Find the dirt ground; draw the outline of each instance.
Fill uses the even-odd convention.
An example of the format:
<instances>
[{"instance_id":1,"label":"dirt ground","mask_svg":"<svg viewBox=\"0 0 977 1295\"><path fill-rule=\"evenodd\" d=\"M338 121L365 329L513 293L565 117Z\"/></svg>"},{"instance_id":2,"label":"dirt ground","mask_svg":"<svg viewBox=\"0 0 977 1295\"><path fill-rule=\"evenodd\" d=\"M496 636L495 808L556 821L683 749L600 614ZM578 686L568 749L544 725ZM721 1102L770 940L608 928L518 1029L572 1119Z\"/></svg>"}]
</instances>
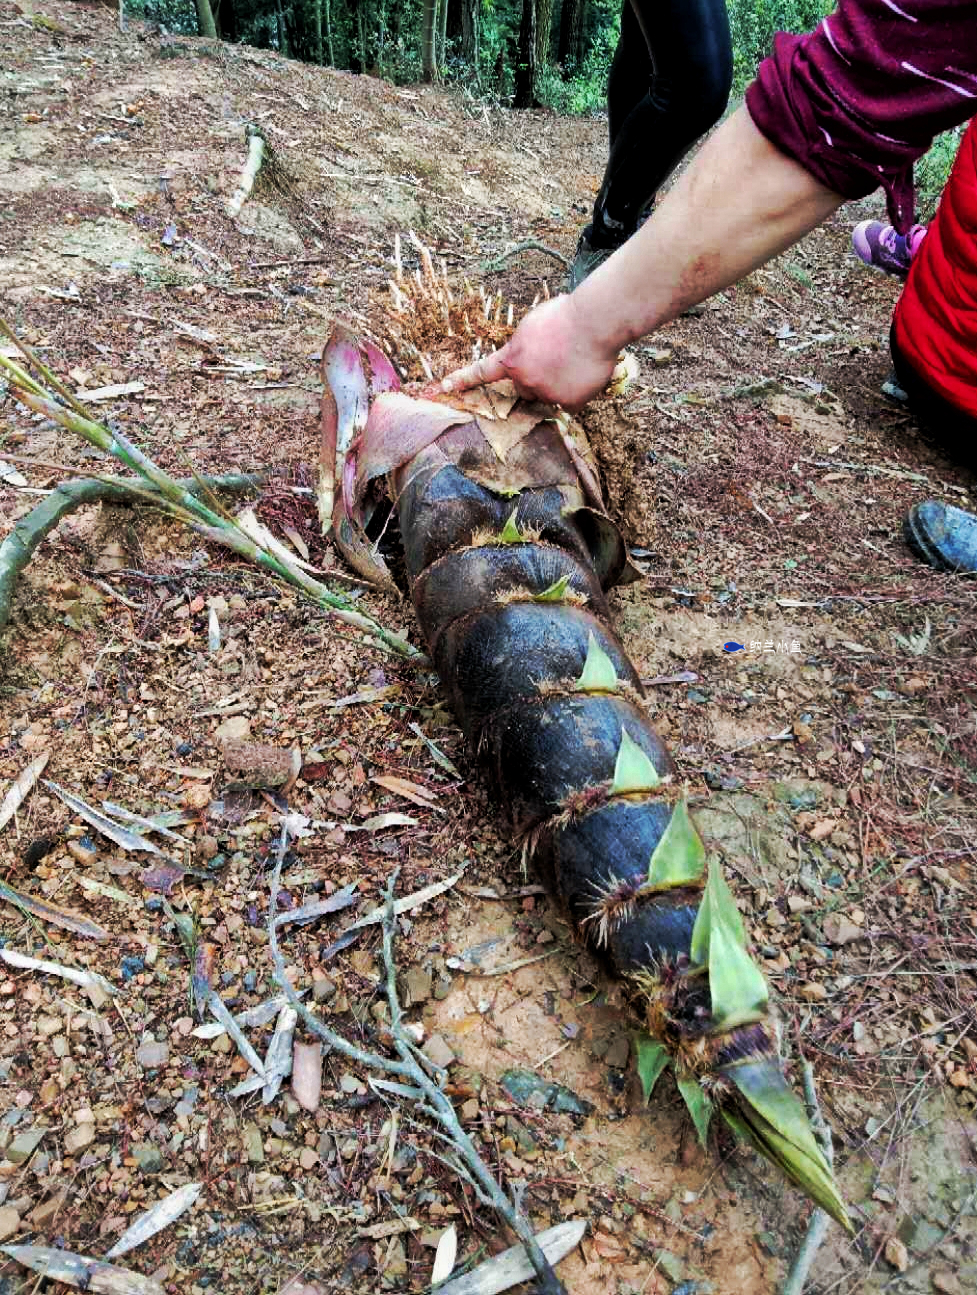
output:
<instances>
[{"instance_id":1,"label":"dirt ground","mask_svg":"<svg viewBox=\"0 0 977 1295\"><path fill-rule=\"evenodd\" d=\"M458 1226L460 1258L485 1257L513 1241L448 1166L406 1103L368 1088L358 1069L327 1055L320 1103L309 1112L286 1087L271 1104L227 1093L249 1070L227 1036L199 1038L175 916L189 915L214 958L212 983L234 1012L272 996L266 921L281 798L236 789L220 750L228 735L301 752L287 807L310 822L286 864L284 905L302 904L355 882L362 913L375 904L395 866L401 895L464 872L453 888L402 920L397 952L410 1016L454 1055L449 1089L488 1163L541 1227L586 1217L589 1233L559 1269L572 1295L775 1291L807 1227L808 1205L761 1160L724 1142L700 1151L666 1082L645 1110L615 998L533 885L438 694L436 678L378 651L248 565L143 507L76 512L49 535L23 576L2 645L0 791L35 757L50 752L44 776L97 808L105 799L147 816L174 810L197 872L166 888L145 857L111 845L40 784L0 835L6 885L58 910L50 922L4 904L1 948L100 973L118 993L110 997L28 969L0 968L0 1239L103 1256L136 1214L185 1182L204 1184L193 1210L120 1262L178 1293L425 1290L443 1229ZM977 1058L974 848L976 586L917 564L900 539L904 510L925 496L973 506L974 482L905 411L885 399L888 317L899 286L862 268L847 251L851 224L874 205L848 209L777 262L638 347L641 377L627 398L589 415L612 506L648 576L614 596L614 612L711 847L721 855L778 999L792 1078L799 1054L812 1061L858 1237L849 1244L834 1227L815 1261L811 1291L972 1291L977 1285ZM602 167L604 124L496 109L460 90L406 87L288 62L263 51L175 39L131 22L121 35L110 10L47 0L42 11L0 1L0 295L7 320L74 391L143 384L94 407L175 474L284 467L259 509L280 537L287 525L326 570L341 565L315 531L317 357L333 316L379 328L395 233L416 229L450 270L522 305L562 282L559 262L534 250L491 272L483 264L528 238L570 255ZM370 1047L383 1027L376 926L337 951L338 915L283 931L287 964L333 1026ZM100 455L0 393L0 458L28 484L0 483L0 536L66 476L104 470ZM284 173L229 220L225 207L244 161L247 122L263 127ZM514 1067L566 1086L585 1104L578 1115L520 1103L500 1082ZM409 607L362 591L360 606L418 641ZM42 1289L11 1260L0 1277L3 1292ZM219 650L207 649L212 610L223 632ZM262 1056L274 1023L249 1031ZM63 911L103 927L97 940Z\"/></svg>"}]
</instances>

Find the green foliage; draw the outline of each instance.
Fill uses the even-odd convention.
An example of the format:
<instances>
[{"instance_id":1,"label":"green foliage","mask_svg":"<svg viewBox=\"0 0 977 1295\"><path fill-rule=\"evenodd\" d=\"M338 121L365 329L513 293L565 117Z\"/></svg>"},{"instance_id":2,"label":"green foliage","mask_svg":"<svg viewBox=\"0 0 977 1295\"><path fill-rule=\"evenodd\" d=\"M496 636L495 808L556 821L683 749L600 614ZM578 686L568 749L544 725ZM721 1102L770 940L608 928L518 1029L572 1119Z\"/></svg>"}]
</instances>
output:
<instances>
[{"instance_id":1,"label":"green foliage","mask_svg":"<svg viewBox=\"0 0 977 1295\"><path fill-rule=\"evenodd\" d=\"M775 34L779 31L799 33L812 30L824 16L835 8L835 0L729 0L728 7L734 54L734 96L740 96L754 76L758 65L771 51Z\"/></svg>"},{"instance_id":2,"label":"green foliage","mask_svg":"<svg viewBox=\"0 0 977 1295\"><path fill-rule=\"evenodd\" d=\"M937 137L924 157L915 166L915 179L917 194L917 222L926 223L932 219L956 156L964 129L961 125Z\"/></svg>"}]
</instances>

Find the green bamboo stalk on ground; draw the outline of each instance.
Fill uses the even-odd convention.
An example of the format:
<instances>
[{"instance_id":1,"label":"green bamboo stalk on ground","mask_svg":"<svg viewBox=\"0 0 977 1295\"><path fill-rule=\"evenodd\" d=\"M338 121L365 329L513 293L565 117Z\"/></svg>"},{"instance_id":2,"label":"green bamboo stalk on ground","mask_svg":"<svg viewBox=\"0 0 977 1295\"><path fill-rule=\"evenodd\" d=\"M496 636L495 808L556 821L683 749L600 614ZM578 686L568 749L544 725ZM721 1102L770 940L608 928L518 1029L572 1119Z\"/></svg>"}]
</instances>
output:
<instances>
[{"instance_id":1,"label":"green bamboo stalk on ground","mask_svg":"<svg viewBox=\"0 0 977 1295\"><path fill-rule=\"evenodd\" d=\"M0 317L0 332L17 345L30 363L34 365L49 387L43 385L8 357L0 355L0 366L20 402L77 435L122 463L140 478L128 487L134 495L144 494L143 482L149 486L153 502L203 536L226 547L280 579L296 587L336 619L370 634L384 649L415 660L424 660L423 654L403 638L391 632L373 618L355 608L347 597L335 592L283 558L264 549L242 531L233 518L216 510L194 493L194 483L182 482L170 476L123 434L93 420L86 409L40 359L24 345L8 323ZM116 478L121 489L127 484ZM55 392L65 403L55 400Z\"/></svg>"}]
</instances>

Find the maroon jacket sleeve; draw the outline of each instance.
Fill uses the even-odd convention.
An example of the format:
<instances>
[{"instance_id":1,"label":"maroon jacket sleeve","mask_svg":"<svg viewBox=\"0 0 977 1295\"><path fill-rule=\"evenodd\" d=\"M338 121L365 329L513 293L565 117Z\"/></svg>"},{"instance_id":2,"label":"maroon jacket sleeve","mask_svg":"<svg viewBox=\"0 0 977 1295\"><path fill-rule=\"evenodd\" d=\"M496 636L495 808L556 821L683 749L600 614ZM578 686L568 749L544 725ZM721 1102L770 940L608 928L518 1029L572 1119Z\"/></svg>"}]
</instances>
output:
<instances>
[{"instance_id":1,"label":"maroon jacket sleeve","mask_svg":"<svg viewBox=\"0 0 977 1295\"><path fill-rule=\"evenodd\" d=\"M881 185L886 192L890 218L900 233L909 230L914 214L912 163L925 152L936 134L977 115L977 0L840 0L836 10L808 35L777 34L772 55L761 64L755 81L746 92L746 104L754 123L771 144L800 163L816 180L847 198L862 197Z\"/></svg>"}]
</instances>

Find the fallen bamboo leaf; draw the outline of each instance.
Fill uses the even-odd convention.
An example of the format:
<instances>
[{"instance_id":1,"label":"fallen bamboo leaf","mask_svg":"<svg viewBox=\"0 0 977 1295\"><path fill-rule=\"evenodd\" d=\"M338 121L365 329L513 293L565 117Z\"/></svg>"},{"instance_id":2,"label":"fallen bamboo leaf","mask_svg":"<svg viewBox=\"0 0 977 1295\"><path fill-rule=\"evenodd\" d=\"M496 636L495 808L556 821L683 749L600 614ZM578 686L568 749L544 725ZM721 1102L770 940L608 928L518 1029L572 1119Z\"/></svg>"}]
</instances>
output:
<instances>
[{"instance_id":1,"label":"fallen bamboo leaf","mask_svg":"<svg viewBox=\"0 0 977 1295\"><path fill-rule=\"evenodd\" d=\"M186 847L190 844L187 839L170 830L174 826L184 825L194 821L194 816L182 810L164 812L156 816L146 817L125 808L110 801L102 801L102 807L106 813L117 819L131 823L133 831L140 835L146 832L153 831Z\"/></svg>"},{"instance_id":2,"label":"fallen bamboo leaf","mask_svg":"<svg viewBox=\"0 0 977 1295\"><path fill-rule=\"evenodd\" d=\"M447 1280L454 1268L457 1256L458 1244L457 1228L452 1223L442 1234L439 1240L430 1277L430 1283L432 1287L438 1286Z\"/></svg>"},{"instance_id":3,"label":"fallen bamboo leaf","mask_svg":"<svg viewBox=\"0 0 977 1295\"><path fill-rule=\"evenodd\" d=\"M277 1095L283 1079L291 1073L293 1061L293 1045L294 1031L297 1020L297 1012L287 1004L281 1009L275 1029L264 1059L265 1082L262 1094L262 1105L269 1105Z\"/></svg>"},{"instance_id":4,"label":"fallen bamboo leaf","mask_svg":"<svg viewBox=\"0 0 977 1295\"><path fill-rule=\"evenodd\" d=\"M365 704L382 700L391 696L400 690L400 684L390 684L379 687L364 689L355 693L339 698L328 704L328 710L338 710L354 705Z\"/></svg>"},{"instance_id":5,"label":"fallen bamboo leaf","mask_svg":"<svg viewBox=\"0 0 977 1295\"><path fill-rule=\"evenodd\" d=\"M439 1295L497 1295L515 1285L533 1279L536 1275L522 1246L517 1245L486 1261L470 1272L439 1287ZM589 1224L586 1219L565 1222L537 1234L536 1239L551 1266L555 1266L579 1244Z\"/></svg>"},{"instance_id":6,"label":"fallen bamboo leaf","mask_svg":"<svg viewBox=\"0 0 977 1295\"><path fill-rule=\"evenodd\" d=\"M253 509L249 507L242 510L234 519L239 530L256 544L281 560L307 572L315 572L317 568L292 552L275 537L270 530L259 521Z\"/></svg>"},{"instance_id":7,"label":"fallen bamboo leaf","mask_svg":"<svg viewBox=\"0 0 977 1295\"><path fill-rule=\"evenodd\" d=\"M58 1281L75 1288L105 1295L166 1295L163 1287L152 1278L87 1257L51 1247L27 1245L0 1246L1 1251L49 1280Z\"/></svg>"},{"instance_id":8,"label":"fallen bamboo leaf","mask_svg":"<svg viewBox=\"0 0 977 1295\"><path fill-rule=\"evenodd\" d=\"M347 832L370 831L379 831L390 827L401 826L409 827L419 825L419 821L407 815L395 812L372 816L361 825L349 824L343 826L343 830Z\"/></svg>"},{"instance_id":9,"label":"fallen bamboo leaf","mask_svg":"<svg viewBox=\"0 0 977 1295\"><path fill-rule=\"evenodd\" d=\"M89 919L18 891L4 882L0 882L0 899L4 899L39 920L49 922L80 936L97 940L109 939L109 932Z\"/></svg>"},{"instance_id":10,"label":"fallen bamboo leaf","mask_svg":"<svg viewBox=\"0 0 977 1295\"><path fill-rule=\"evenodd\" d=\"M433 759L444 769L454 777L460 780L462 776L455 765L423 731L416 722L410 722L409 727L423 743L430 753Z\"/></svg>"},{"instance_id":11,"label":"fallen bamboo leaf","mask_svg":"<svg viewBox=\"0 0 977 1295\"><path fill-rule=\"evenodd\" d=\"M211 990L207 999L207 1005L210 1011L221 1024L234 1042L242 1056L259 1076L264 1076L264 1065L252 1046L245 1036L216 991Z\"/></svg>"},{"instance_id":12,"label":"fallen bamboo leaf","mask_svg":"<svg viewBox=\"0 0 977 1295\"><path fill-rule=\"evenodd\" d=\"M50 757L50 753L46 752L39 756L21 771L8 790L0 807L0 830L2 830L17 811L38 780Z\"/></svg>"},{"instance_id":13,"label":"fallen bamboo leaf","mask_svg":"<svg viewBox=\"0 0 977 1295\"><path fill-rule=\"evenodd\" d=\"M20 489L28 486L29 482L20 472L5 461L0 458L0 483L7 486Z\"/></svg>"},{"instance_id":14,"label":"fallen bamboo leaf","mask_svg":"<svg viewBox=\"0 0 977 1295\"><path fill-rule=\"evenodd\" d=\"M134 1220L105 1256L107 1260L115 1259L143 1244L175 1221L194 1204L203 1189L203 1183L189 1183L166 1196Z\"/></svg>"},{"instance_id":15,"label":"fallen bamboo leaf","mask_svg":"<svg viewBox=\"0 0 977 1295\"><path fill-rule=\"evenodd\" d=\"M99 988L108 995L114 995L117 991L113 985L95 972L82 971L46 960L38 959L11 949L3 948L0 952L0 957L9 965L23 969L36 970L60 977L87 989L93 987Z\"/></svg>"},{"instance_id":16,"label":"fallen bamboo leaf","mask_svg":"<svg viewBox=\"0 0 977 1295\"><path fill-rule=\"evenodd\" d=\"M233 1019L240 1028L255 1028L263 1026L276 1018L287 1001L284 996L280 995L239 1013L235 1014ZM219 1021L205 1023L192 1030L192 1037L208 1040L213 1039L226 1032L225 1026ZM304 996L305 990L297 990L298 997Z\"/></svg>"},{"instance_id":17,"label":"fallen bamboo leaf","mask_svg":"<svg viewBox=\"0 0 977 1295\"><path fill-rule=\"evenodd\" d=\"M123 827L53 781L45 780L45 786L52 790L66 805L98 831L126 851L133 852L139 851L162 855L163 853L154 843L144 840L141 836Z\"/></svg>"},{"instance_id":18,"label":"fallen bamboo leaf","mask_svg":"<svg viewBox=\"0 0 977 1295\"><path fill-rule=\"evenodd\" d=\"M437 796L424 787L395 775L374 775L371 781L423 808L432 808L437 800Z\"/></svg>"},{"instance_id":19,"label":"fallen bamboo leaf","mask_svg":"<svg viewBox=\"0 0 977 1295\"><path fill-rule=\"evenodd\" d=\"M304 561L308 562L310 559L310 553L307 545L301 535L292 526L284 526L283 531L286 536Z\"/></svg>"},{"instance_id":20,"label":"fallen bamboo leaf","mask_svg":"<svg viewBox=\"0 0 977 1295\"><path fill-rule=\"evenodd\" d=\"M519 970L551 956L558 951L558 945L541 954L513 961L494 968L484 969L477 967L473 967L469 974L484 977L494 977Z\"/></svg>"},{"instance_id":21,"label":"fallen bamboo leaf","mask_svg":"<svg viewBox=\"0 0 977 1295\"><path fill-rule=\"evenodd\" d=\"M117 902L133 906L138 905L138 899L117 888L79 874L76 878L78 884L86 891Z\"/></svg>"},{"instance_id":22,"label":"fallen bamboo leaf","mask_svg":"<svg viewBox=\"0 0 977 1295\"><path fill-rule=\"evenodd\" d=\"M419 1230L422 1226L417 1220L411 1217L390 1219L359 1229L357 1233L358 1237L374 1240L382 1240L392 1236Z\"/></svg>"},{"instance_id":23,"label":"fallen bamboo leaf","mask_svg":"<svg viewBox=\"0 0 977 1295\"><path fill-rule=\"evenodd\" d=\"M464 875L464 868L452 877L442 882L435 883L411 895L395 901L393 907L396 916L409 911L450 890ZM349 927L345 934L365 926L382 922L385 910L385 905L374 909Z\"/></svg>"},{"instance_id":24,"label":"fallen bamboo leaf","mask_svg":"<svg viewBox=\"0 0 977 1295\"><path fill-rule=\"evenodd\" d=\"M123 384L114 384L91 390L80 390L75 393L75 399L91 403L112 400L128 395L142 393L145 389L145 383L134 381Z\"/></svg>"},{"instance_id":25,"label":"fallen bamboo leaf","mask_svg":"<svg viewBox=\"0 0 977 1295\"><path fill-rule=\"evenodd\" d=\"M424 1093L417 1087L398 1083L394 1081L380 1079L369 1076L367 1080L368 1085L377 1092L390 1093L411 1100L423 1100Z\"/></svg>"},{"instance_id":26,"label":"fallen bamboo leaf","mask_svg":"<svg viewBox=\"0 0 977 1295\"><path fill-rule=\"evenodd\" d=\"M284 912L275 918L276 925L280 927L292 924L305 924L323 915L347 908L355 902L355 893L358 883L354 882L329 897Z\"/></svg>"}]
</instances>

